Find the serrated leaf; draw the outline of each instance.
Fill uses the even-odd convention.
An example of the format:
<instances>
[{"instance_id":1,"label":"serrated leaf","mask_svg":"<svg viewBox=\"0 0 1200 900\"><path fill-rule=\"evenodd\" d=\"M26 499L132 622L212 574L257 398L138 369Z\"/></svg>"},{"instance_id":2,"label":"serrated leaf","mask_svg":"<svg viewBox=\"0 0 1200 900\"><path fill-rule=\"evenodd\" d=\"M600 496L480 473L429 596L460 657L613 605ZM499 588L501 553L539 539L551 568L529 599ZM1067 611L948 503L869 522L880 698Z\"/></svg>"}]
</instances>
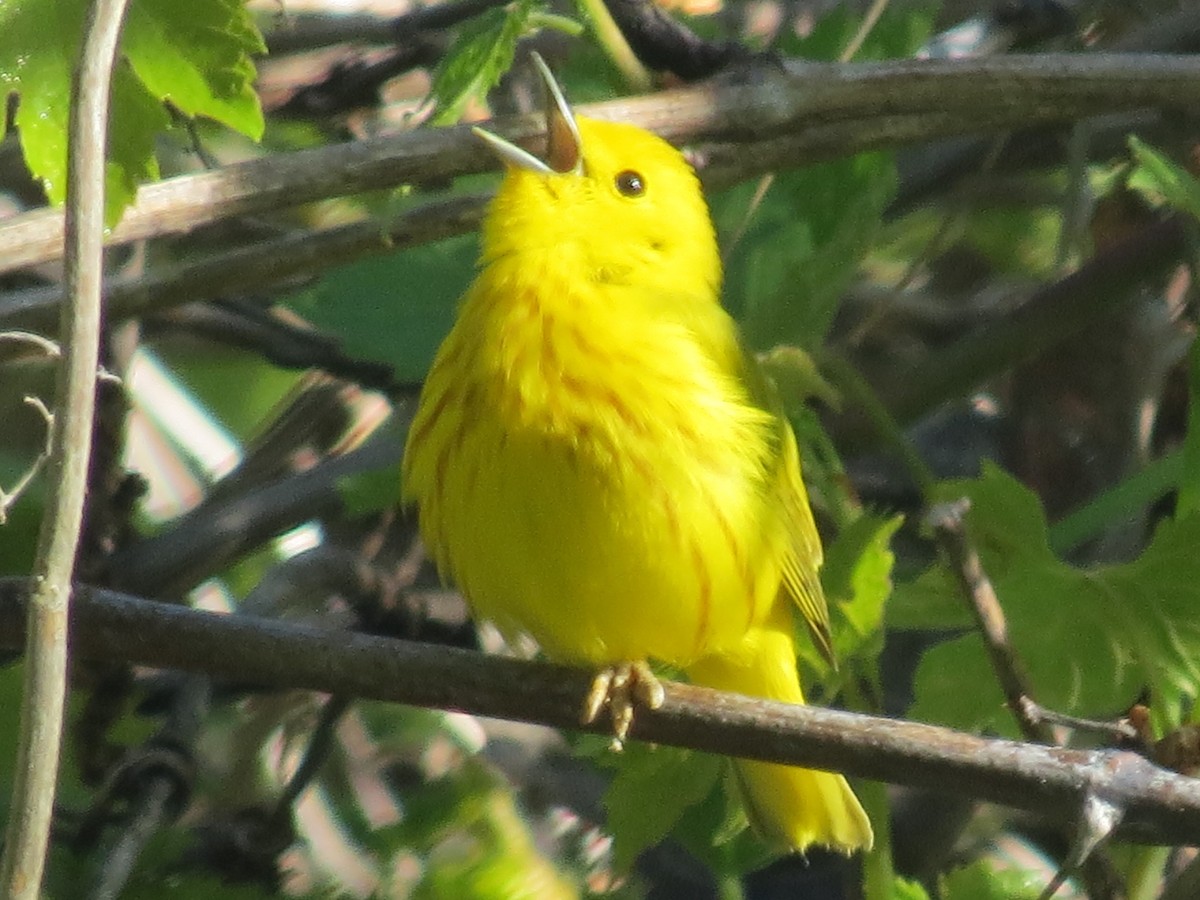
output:
<instances>
[{"instance_id":1,"label":"serrated leaf","mask_svg":"<svg viewBox=\"0 0 1200 900\"><path fill-rule=\"evenodd\" d=\"M429 98L437 108L430 121L438 126L457 122L466 106L473 98L483 98L499 81L512 65L517 42L529 32L534 12L544 12L542 5L533 0L519 0L505 7L490 9L469 22L439 64L433 75Z\"/></svg>"},{"instance_id":2,"label":"serrated leaf","mask_svg":"<svg viewBox=\"0 0 1200 900\"><path fill-rule=\"evenodd\" d=\"M187 15L180 15L178 0L135 0L128 14L121 47L149 94L169 103L189 117L204 116L257 140L265 129L262 111L254 86L256 70L251 56L267 52L265 43L242 0L210 0L188 3Z\"/></svg>"},{"instance_id":3,"label":"serrated leaf","mask_svg":"<svg viewBox=\"0 0 1200 900\"><path fill-rule=\"evenodd\" d=\"M112 225L132 198L138 184L159 176L153 142L171 123L162 102L168 100L185 114L211 117L258 139L264 123L253 85L255 70L249 54L263 51L263 42L240 0L196 0L183 17L175 0L135 0L127 14L121 45L122 56L114 70L106 188L106 219ZM52 4L36 0L10 0L0 5L0 90L20 95L15 120L28 169L42 184L51 202L58 205L65 199L68 119L71 71L80 46L86 0L58 0Z\"/></svg>"},{"instance_id":4,"label":"serrated leaf","mask_svg":"<svg viewBox=\"0 0 1200 900\"><path fill-rule=\"evenodd\" d=\"M861 513L841 530L825 550L825 560L820 573L831 615L834 654L838 661L844 663L857 658L874 659L882 649L884 608L893 590L892 571L895 559L890 544L892 537L903 521L903 515L883 516ZM808 640L798 643L799 655L809 670L831 676L835 674Z\"/></svg>"},{"instance_id":5,"label":"serrated leaf","mask_svg":"<svg viewBox=\"0 0 1200 900\"><path fill-rule=\"evenodd\" d=\"M1200 182L1185 169L1135 136L1129 136L1129 145L1136 163L1135 167L1128 177L1127 186L1143 195L1156 204L1165 204L1200 220Z\"/></svg>"},{"instance_id":6,"label":"serrated leaf","mask_svg":"<svg viewBox=\"0 0 1200 900\"><path fill-rule=\"evenodd\" d=\"M968 533L995 588L1006 615L1009 637L1026 669L1037 701L1057 711L1103 718L1125 709L1148 686L1159 722L1178 722L1180 699L1200 693L1200 619L1195 614L1195 585L1200 582L1200 514L1163 524L1139 560L1119 566L1079 569L1060 561L1048 548L1044 518L1036 496L990 464L979 479L938 486L942 498L969 496ZM969 729L993 728L1010 735L1014 729L979 638L973 631L927 651L917 670L912 718ZM922 589L937 596L925 599L927 610L935 603L947 610L964 603L950 577L922 576ZM901 608L908 602L907 591L900 590L888 610ZM891 626L904 616L888 616Z\"/></svg>"},{"instance_id":7,"label":"serrated leaf","mask_svg":"<svg viewBox=\"0 0 1200 900\"><path fill-rule=\"evenodd\" d=\"M890 546L891 538L903 522L903 515L885 516L865 514L840 532L828 548L821 575L831 609L836 609L841 619L852 627L854 634L849 634L846 629L838 629L847 641L855 646L864 638L881 632L885 603L892 590L891 574L895 558ZM837 646L839 654L852 652L852 647Z\"/></svg>"}]
</instances>

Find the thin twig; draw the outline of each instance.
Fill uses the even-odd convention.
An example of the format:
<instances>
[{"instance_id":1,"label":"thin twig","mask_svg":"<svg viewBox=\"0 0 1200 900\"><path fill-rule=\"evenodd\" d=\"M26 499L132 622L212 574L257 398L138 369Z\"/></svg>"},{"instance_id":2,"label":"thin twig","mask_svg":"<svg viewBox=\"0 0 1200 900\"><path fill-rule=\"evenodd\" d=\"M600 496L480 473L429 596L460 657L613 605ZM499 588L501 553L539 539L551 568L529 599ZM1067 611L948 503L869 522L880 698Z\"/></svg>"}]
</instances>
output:
<instances>
[{"instance_id":1,"label":"thin twig","mask_svg":"<svg viewBox=\"0 0 1200 900\"><path fill-rule=\"evenodd\" d=\"M54 417L41 399L33 394L23 398L23 402L40 414L45 424L44 443L36 458L16 480L10 488L0 487L0 526L7 524L8 513L40 472L51 454Z\"/></svg>"},{"instance_id":2,"label":"thin twig","mask_svg":"<svg viewBox=\"0 0 1200 900\"><path fill-rule=\"evenodd\" d=\"M865 15L856 32L838 57L840 62L848 62L856 56L889 4L890 0L873 0L872 4Z\"/></svg>"},{"instance_id":3,"label":"thin twig","mask_svg":"<svg viewBox=\"0 0 1200 900\"><path fill-rule=\"evenodd\" d=\"M35 557L33 588L28 605L28 628L19 743L9 819L0 867L0 895L15 900L39 896L54 802L66 689L68 617L74 565L81 530L90 456L98 366L103 255L105 157L110 83L126 0L96 0L88 8L80 60L73 79L68 144L68 166L65 228L65 280L70 301L63 305L60 330L63 352L56 379L56 405L49 462L48 494Z\"/></svg>"},{"instance_id":4,"label":"thin twig","mask_svg":"<svg viewBox=\"0 0 1200 900\"><path fill-rule=\"evenodd\" d=\"M1085 797L1094 793L1126 808L1121 837L1175 845L1200 842L1200 781L1164 770L1136 754L1115 750L1074 750L979 737L919 723L754 699L683 684L667 683L665 704L658 710L639 709L631 734L635 739L789 764L840 770L856 776L960 793L1040 813L1061 824L1071 824ZM132 664L205 672L218 679L262 687L315 690L607 734L611 727L606 721L581 729L578 713L595 674L566 667L257 618L216 614L80 586L72 614L73 647L81 659L121 660ZM24 579L0 579L0 646L20 646L24 624Z\"/></svg>"},{"instance_id":5,"label":"thin twig","mask_svg":"<svg viewBox=\"0 0 1200 900\"><path fill-rule=\"evenodd\" d=\"M1028 740L1049 744L1058 744L1052 730L1044 723L1028 717L1024 699L1034 696L1017 650L1009 641L1005 616L992 584L974 547L968 539L965 530L965 516L970 507L969 501L965 499L935 505L928 512L925 518L976 621L976 625L1007 703L1022 733Z\"/></svg>"},{"instance_id":6,"label":"thin twig","mask_svg":"<svg viewBox=\"0 0 1200 900\"><path fill-rule=\"evenodd\" d=\"M649 90L652 84L650 74L634 52L621 29L618 25L604 0L581 0L581 9L587 14L597 41L608 55L611 61L621 73L627 85L636 93L643 93Z\"/></svg>"},{"instance_id":7,"label":"thin twig","mask_svg":"<svg viewBox=\"0 0 1200 900\"><path fill-rule=\"evenodd\" d=\"M114 776L128 798L128 812L111 848L106 852L95 876L89 900L114 900L121 895L145 847L162 827L176 818L184 807L194 779L193 748L210 701L212 683L203 676L193 676L184 680L172 703L170 716L162 731L134 753L128 763ZM112 811L106 806L97 811L97 818L106 816ZM117 799L115 790L108 798L110 802Z\"/></svg>"},{"instance_id":8,"label":"thin twig","mask_svg":"<svg viewBox=\"0 0 1200 900\"><path fill-rule=\"evenodd\" d=\"M1027 701L1034 696L1023 664L1016 649L1009 641L1005 616L993 586L965 529L965 518L970 502L962 500L939 504L930 509L926 518L972 613L1008 705L1022 733L1029 740L1044 744L1057 744L1053 731L1045 720L1034 717L1031 712L1035 707ZM1074 832L1068 836L1072 843L1070 856L1042 896L1051 897L1071 871L1081 870L1093 899L1123 897L1119 875L1110 860L1096 848L1120 823L1124 810L1123 805L1090 789L1076 805L1080 813Z\"/></svg>"},{"instance_id":9,"label":"thin twig","mask_svg":"<svg viewBox=\"0 0 1200 900\"><path fill-rule=\"evenodd\" d=\"M336 727L353 702L353 698L345 695L333 695L322 707L318 721L312 732L302 760L277 799L275 809L268 820L277 828L290 828L294 804L319 773L335 745Z\"/></svg>"},{"instance_id":10,"label":"thin twig","mask_svg":"<svg viewBox=\"0 0 1200 900\"><path fill-rule=\"evenodd\" d=\"M396 390L392 367L386 364L350 356L343 349L341 340L325 332L274 315L268 310L269 302L240 299L193 304L167 311L145 322L145 334L152 337L164 330L182 332L193 337L201 337L217 344L242 348L277 367L301 371L316 369L359 385L386 393Z\"/></svg>"},{"instance_id":11,"label":"thin twig","mask_svg":"<svg viewBox=\"0 0 1200 900\"><path fill-rule=\"evenodd\" d=\"M189 302L227 294L291 288L295 279L312 276L333 266L469 232L478 225L489 197L473 195L422 205L385 220L373 220L311 231L293 231L284 235L154 269L144 275L111 277L105 284L106 311L111 321L149 314ZM35 328L46 327L54 318L63 295L59 288L51 287L0 296L0 321Z\"/></svg>"}]
</instances>

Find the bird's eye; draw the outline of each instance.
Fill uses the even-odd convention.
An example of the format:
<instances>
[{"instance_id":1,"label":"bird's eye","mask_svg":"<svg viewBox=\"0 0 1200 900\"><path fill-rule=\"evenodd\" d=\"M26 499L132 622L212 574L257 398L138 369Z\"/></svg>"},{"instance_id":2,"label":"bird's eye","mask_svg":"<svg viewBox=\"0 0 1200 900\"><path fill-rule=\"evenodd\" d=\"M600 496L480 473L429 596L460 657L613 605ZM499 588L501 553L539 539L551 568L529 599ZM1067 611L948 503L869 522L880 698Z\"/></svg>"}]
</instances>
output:
<instances>
[{"instance_id":1,"label":"bird's eye","mask_svg":"<svg viewBox=\"0 0 1200 900\"><path fill-rule=\"evenodd\" d=\"M627 197L637 197L643 195L645 191L645 184L641 174L632 170L624 170L615 177L615 184L619 193Z\"/></svg>"}]
</instances>

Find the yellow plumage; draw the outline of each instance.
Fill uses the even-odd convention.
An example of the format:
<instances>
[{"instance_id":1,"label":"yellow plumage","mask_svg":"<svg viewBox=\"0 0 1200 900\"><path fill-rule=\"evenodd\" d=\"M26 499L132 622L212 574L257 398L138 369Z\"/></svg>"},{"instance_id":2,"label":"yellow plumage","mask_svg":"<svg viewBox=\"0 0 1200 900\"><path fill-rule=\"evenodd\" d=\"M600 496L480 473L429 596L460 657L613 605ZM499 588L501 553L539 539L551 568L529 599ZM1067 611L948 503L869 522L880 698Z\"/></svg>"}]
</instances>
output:
<instances>
[{"instance_id":1,"label":"yellow plumage","mask_svg":"<svg viewBox=\"0 0 1200 900\"><path fill-rule=\"evenodd\" d=\"M816 575L822 557L789 424L776 413L719 300L720 263L712 226L696 177L680 153L659 138L628 125L571 119L558 93L559 110L551 109L550 166L490 137L510 165L485 223L480 270L428 375L404 457L404 494L419 504L422 534L441 571L455 580L477 613L510 633L528 632L556 660L601 667L651 658L680 667L698 684L789 702L803 703L795 662L793 609L798 609L822 648L828 650L827 611ZM742 761L737 766L751 819L762 834L795 850L817 843L848 852L871 844L871 825L841 775Z\"/></svg>"}]
</instances>

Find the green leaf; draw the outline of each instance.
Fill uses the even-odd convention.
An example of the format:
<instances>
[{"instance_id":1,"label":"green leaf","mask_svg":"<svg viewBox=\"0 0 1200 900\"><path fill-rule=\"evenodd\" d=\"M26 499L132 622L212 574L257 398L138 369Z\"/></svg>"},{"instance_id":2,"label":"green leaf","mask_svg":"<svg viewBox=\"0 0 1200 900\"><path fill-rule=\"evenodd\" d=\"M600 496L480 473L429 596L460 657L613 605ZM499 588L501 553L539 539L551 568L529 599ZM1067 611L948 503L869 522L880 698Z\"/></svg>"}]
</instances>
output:
<instances>
[{"instance_id":1,"label":"green leaf","mask_svg":"<svg viewBox=\"0 0 1200 900\"><path fill-rule=\"evenodd\" d=\"M112 225L132 198L138 184L158 177L154 139L171 124L162 101L169 101L184 114L208 116L258 139L264 123L253 85L255 71L249 55L266 49L241 0L196 0L182 16L176 0L135 0L127 13L119 60L113 75L112 110L106 178L106 220ZM10 0L0 5L0 90L20 97L15 118L26 163L55 205L65 200L67 134L71 70L79 51L86 0Z\"/></svg>"},{"instance_id":2,"label":"green leaf","mask_svg":"<svg viewBox=\"0 0 1200 900\"><path fill-rule=\"evenodd\" d=\"M928 893L922 885L918 882L896 877L893 882L890 896L892 900L930 900Z\"/></svg>"},{"instance_id":3,"label":"green leaf","mask_svg":"<svg viewBox=\"0 0 1200 900\"><path fill-rule=\"evenodd\" d=\"M861 61L909 57L926 42L932 33L939 5L935 3L915 3L888 7L868 33L854 57L854 61ZM856 9L849 5L839 5L822 16L809 34L801 37L789 29L783 36L778 50L785 56L799 56L819 60L837 60L860 29L863 17Z\"/></svg>"},{"instance_id":4,"label":"green leaf","mask_svg":"<svg viewBox=\"0 0 1200 900\"><path fill-rule=\"evenodd\" d=\"M604 804L608 812L608 824L614 839L614 866L618 872L628 872L642 851L659 843L680 821L689 809L709 795L715 785L721 782L724 762L718 757L686 750L633 743L625 747L618 762L619 768L605 795Z\"/></svg>"},{"instance_id":5,"label":"green leaf","mask_svg":"<svg viewBox=\"0 0 1200 900\"><path fill-rule=\"evenodd\" d=\"M845 289L858 277L859 266L880 231L882 214L894 196L897 178L891 154L868 153L777 174L760 202L754 205L760 183L744 184L712 197L714 218L722 235L740 235L726 267L725 302L741 321L749 347L760 350L780 344L793 344L809 350L819 345L829 329ZM930 36L938 4L920 3L889 6L867 35L855 60L909 57ZM862 17L843 6L824 15L806 38L798 38L791 29L784 29L778 50L782 55L835 60L859 30Z\"/></svg>"},{"instance_id":6,"label":"green leaf","mask_svg":"<svg viewBox=\"0 0 1200 900\"><path fill-rule=\"evenodd\" d=\"M476 785L472 795L449 809L455 814L452 819L445 820L445 810L438 811L445 821L445 827L432 831L435 841L424 858L420 884L402 892L416 900L436 900L448 897L472 898L476 900L503 900L507 898L546 898L550 900L575 900L581 893L540 851L507 786L497 783L489 789L482 790L483 774L468 774L466 778L442 779L457 782L468 780ZM412 846L399 842L394 845L404 860L411 861Z\"/></svg>"},{"instance_id":7,"label":"green leaf","mask_svg":"<svg viewBox=\"0 0 1200 900\"><path fill-rule=\"evenodd\" d=\"M393 466L345 476L337 481L338 492L346 509L346 514L351 517L359 517L384 509L397 508L400 504L400 476Z\"/></svg>"},{"instance_id":8,"label":"green leaf","mask_svg":"<svg viewBox=\"0 0 1200 900\"><path fill-rule=\"evenodd\" d=\"M388 255L371 258L325 272L316 286L286 302L316 328L337 335L350 356L392 364L399 381L417 381L423 378L439 344L452 325L457 301L470 284L478 251L476 236L468 235Z\"/></svg>"},{"instance_id":9,"label":"green leaf","mask_svg":"<svg viewBox=\"0 0 1200 900\"><path fill-rule=\"evenodd\" d=\"M187 15L180 15L178 0L135 0L129 11L121 45L137 75L149 93L191 117L204 116L257 140L265 129L262 111L254 86L256 71L251 56L266 53L266 46L242 0L205 0L188 4Z\"/></svg>"},{"instance_id":10,"label":"green leaf","mask_svg":"<svg viewBox=\"0 0 1200 900\"><path fill-rule=\"evenodd\" d=\"M997 869L995 864L984 860L978 860L969 865L955 870L941 879L941 900L1037 900L1044 887L1044 874L1016 869Z\"/></svg>"},{"instance_id":11,"label":"green leaf","mask_svg":"<svg viewBox=\"0 0 1200 900\"><path fill-rule=\"evenodd\" d=\"M1037 701L1060 712L1103 717L1127 708L1144 688L1150 688L1153 709L1160 724L1178 722L1182 700L1200 694L1200 621L1195 614L1195 586L1200 580L1200 515L1193 514L1161 526L1143 555L1136 561L1118 566L1078 569L1060 561L1049 549L1042 510L1036 496L992 465L976 480L939 485L941 498L967 496L972 503L966 526L1005 611L1010 639L1026 669ZM917 671L912 718L970 729L993 728L1010 735L1015 732L979 638L973 631L927 651ZM888 608L891 627L953 628L970 621L954 580L939 568L898 591Z\"/></svg>"},{"instance_id":12,"label":"green leaf","mask_svg":"<svg viewBox=\"0 0 1200 900\"><path fill-rule=\"evenodd\" d=\"M810 349L820 345L834 317L843 291L857 278L858 266L879 232L882 213L894 195L896 180L894 164L889 154L869 153L777 174L772 185L754 211L726 268L725 301L740 316L747 341L755 349L786 343ZM744 185L713 198L714 217L725 234L739 231L756 189L755 185Z\"/></svg>"},{"instance_id":13,"label":"green leaf","mask_svg":"<svg viewBox=\"0 0 1200 900\"><path fill-rule=\"evenodd\" d=\"M842 624L834 626L835 650L839 659L847 659L882 642L882 626L885 603L892 591L892 570L895 558L890 546L891 538L903 522L903 515L885 516L864 514L841 531L827 549L825 562L821 574L831 611Z\"/></svg>"},{"instance_id":14,"label":"green leaf","mask_svg":"<svg viewBox=\"0 0 1200 900\"><path fill-rule=\"evenodd\" d=\"M1129 136L1129 145L1136 164L1127 181L1128 187L1140 193L1155 204L1165 204L1200 220L1200 182L1186 170L1135 136Z\"/></svg>"},{"instance_id":15,"label":"green leaf","mask_svg":"<svg viewBox=\"0 0 1200 900\"><path fill-rule=\"evenodd\" d=\"M1052 525L1049 532L1051 545L1057 553L1064 555L1084 542L1098 535L1113 524L1122 521L1131 521L1143 514L1146 509L1180 486L1187 472L1200 474L1200 459L1185 462L1185 450L1176 449L1145 464L1145 466L1071 511ZM1194 509L1191 499L1186 499L1182 505L1177 499L1176 508ZM1193 412L1189 412L1189 422L1197 421ZM1190 436L1185 442L1185 449L1190 441ZM1193 390L1193 403L1197 393ZM1189 424L1189 436L1193 427Z\"/></svg>"},{"instance_id":16,"label":"green leaf","mask_svg":"<svg viewBox=\"0 0 1200 900\"><path fill-rule=\"evenodd\" d=\"M796 415L810 399L818 399L835 410L839 409L841 399L837 389L824 379L811 355L800 348L788 345L779 345L759 356L758 360L770 382L774 385L788 415Z\"/></svg>"},{"instance_id":17,"label":"green leaf","mask_svg":"<svg viewBox=\"0 0 1200 900\"><path fill-rule=\"evenodd\" d=\"M437 125L447 125L458 121L466 105L473 99L483 99L512 65L518 40L548 24L563 27L573 25L570 19L550 15L539 0L517 0L508 6L486 10L467 24L434 72L429 98L437 108L430 121Z\"/></svg>"}]
</instances>

